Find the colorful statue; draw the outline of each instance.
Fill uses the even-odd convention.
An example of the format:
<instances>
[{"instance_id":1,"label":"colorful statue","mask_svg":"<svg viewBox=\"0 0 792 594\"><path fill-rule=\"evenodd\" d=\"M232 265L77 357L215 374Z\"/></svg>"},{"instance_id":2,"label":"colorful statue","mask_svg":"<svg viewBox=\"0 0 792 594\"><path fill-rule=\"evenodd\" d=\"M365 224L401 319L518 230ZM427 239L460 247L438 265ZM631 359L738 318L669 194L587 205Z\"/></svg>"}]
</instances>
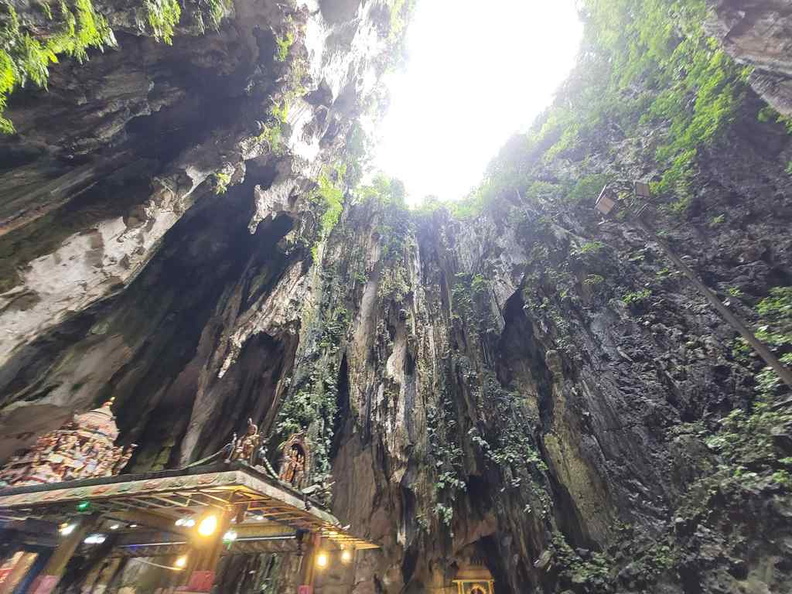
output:
<instances>
[{"instance_id":1,"label":"colorful statue","mask_svg":"<svg viewBox=\"0 0 792 594\"><path fill-rule=\"evenodd\" d=\"M293 435L286 441L282 447L282 454L279 475L280 480L296 488L301 489L307 487L309 482L308 478L310 469L309 452L303 433Z\"/></svg>"},{"instance_id":2,"label":"colorful statue","mask_svg":"<svg viewBox=\"0 0 792 594\"><path fill-rule=\"evenodd\" d=\"M244 436L239 439L236 433L234 434L231 443L226 448L227 454L225 462L242 461L252 465L255 461L261 441L261 436L257 426L253 423L252 419L248 419L248 427Z\"/></svg>"},{"instance_id":3,"label":"colorful statue","mask_svg":"<svg viewBox=\"0 0 792 594\"><path fill-rule=\"evenodd\" d=\"M113 445L119 434L111 408L112 398L101 407L76 416L60 428L39 437L32 448L21 454L14 456L0 472L0 479L10 485L31 485L108 476L118 473L128 461L135 446L124 448Z\"/></svg>"}]
</instances>

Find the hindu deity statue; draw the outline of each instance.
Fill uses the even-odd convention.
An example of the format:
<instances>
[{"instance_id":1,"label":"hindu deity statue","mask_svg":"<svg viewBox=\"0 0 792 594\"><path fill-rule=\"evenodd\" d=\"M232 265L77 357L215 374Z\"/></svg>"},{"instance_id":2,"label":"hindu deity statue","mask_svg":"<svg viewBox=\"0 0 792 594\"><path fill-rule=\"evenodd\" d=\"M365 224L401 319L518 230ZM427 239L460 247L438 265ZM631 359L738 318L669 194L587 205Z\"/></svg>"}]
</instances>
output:
<instances>
[{"instance_id":1,"label":"hindu deity statue","mask_svg":"<svg viewBox=\"0 0 792 594\"><path fill-rule=\"evenodd\" d=\"M291 436L284 444L282 448L282 454L279 475L280 480L296 488L300 489L306 487L308 483L309 467L309 460L308 456L309 452L304 436L300 433Z\"/></svg>"},{"instance_id":2,"label":"hindu deity statue","mask_svg":"<svg viewBox=\"0 0 792 594\"><path fill-rule=\"evenodd\" d=\"M230 445L228 446L228 455L225 462L241 461L253 464L258 453L258 449L261 443L261 436L257 426L253 423L252 419L248 419L248 426L245 435L238 439L235 433Z\"/></svg>"},{"instance_id":3,"label":"hindu deity statue","mask_svg":"<svg viewBox=\"0 0 792 594\"><path fill-rule=\"evenodd\" d=\"M49 483L117 475L131 458L135 443L125 448L114 445L119 433L111 408L113 399L98 408L75 416L60 428L39 437L32 448L12 457L0 473L0 480L14 486Z\"/></svg>"}]
</instances>

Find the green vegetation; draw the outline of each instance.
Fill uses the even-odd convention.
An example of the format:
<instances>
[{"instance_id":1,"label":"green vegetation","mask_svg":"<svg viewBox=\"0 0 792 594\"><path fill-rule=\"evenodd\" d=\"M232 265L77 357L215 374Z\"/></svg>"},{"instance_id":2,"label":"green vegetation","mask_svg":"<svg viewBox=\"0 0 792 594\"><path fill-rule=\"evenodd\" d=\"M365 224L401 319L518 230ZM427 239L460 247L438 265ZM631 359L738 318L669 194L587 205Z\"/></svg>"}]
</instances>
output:
<instances>
[{"instance_id":1,"label":"green vegetation","mask_svg":"<svg viewBox=\"0 0 792 594\"><path fill-rule=\"evenodd\" d=\"M760 110L757 116L758 120L762 122L767 122L774 121L784 125L791 134L792 132L792 118L784 116L771 107L770 106L766 106Z\"/></svg>"},{"instance_id":2,"label":"green vegetation","mask_svg":"<svg viewBox=\"0 0 792 594\"><path fill-rule=\"evenodd\" d=\"M783 383L771 368L766 367L756 376L758 397L751 407L734 410L722 420L718 431L708 436L706 440L707 445L721 456L721 465L707 484L710 491L740 487L753 489L771 485L780 486L792 492L792 460L784 450L783 445L775 436L788 434L792 429L792 412L774 406L775 398L783 388ZM761 319L756 332L757 337L773 349L785 365L792 365L792 287L774 287L768 296L758 302L756 309ZM748 345L740 338L738 355L750 352Z\"/></svg>"},{"instance_id":3,"label":"green vegetation","mask_svg":"<svg viewBox=\"0 0 792 594\"><path fill-rule=\"evenodd\" d=\"M568 543L561 532L555 532L553 536L551 546L555 562L560 568L559 578L564 585L572 585L584 592L607 592L611 590L610 575L610 560L604 555L600 553L594 553L585 561Z\"/></svg>"},{"instance_id":4,"label":"green vegetation","mask_svg":"<svg viewBox=\"0 0 792 594\"><path fill-rule=\"evenodd\" d=\"M360 187L356 193L356 200L362 203L371 203L381 213L377 231L379 237L381 270L378 294L381 301L399 303L404 301L411 289L407 269L407 253L412 244L413 219L405 203L405 190L401 181L380 175L376 177L370 185Z\"/></svg>"},{"instance_id":5,"label":"green vegetation","mask_svg":"<svg viewBox=\"0 0 792 594\"><path fill-rule=\"evenodd\" d=\"M58 10L53 11L49 3L43 2L38 5L50 23L45 29L34 23L23 22L13 5L4 0L0 4L0 81L0 133L10 134L14 132L13 123L3 115L10 94L29 83L46 89L51 65L58 62L59 56L68 56L82 62L88 59L88 49L93 48L102 48L115 45L115 38L105 18L96 11L91 0L61 0ZM179 21L182 9L178 0L142 0L148 23L156 39L167 44L172 43L175 26ZM196 0L201 10L195 14L200 19L204 10L208 13L216 29L226 12L226 0Z\"/></svg>"},{"instance_id":6,"label":"green vegetation","mask_svg":"<svg viewBox=\"0 0 792 594\"><path fill-rule=\"evenodd\" d=\"M438 408L431 407L427 409L427 439L433 446L429 455L431 463L436 472L436 480L434 484L434 496L436 503L433 511L442 523L448 527L452 524L454 513L454 505L458 492L467 489L464 479L463 453L458 433L458 424L453 401L445 389L441 393Z\"/></svg>"},{"instance_id":7,"label":"green vegetation","mask_svg":"<svg viewBox=\"0 0 792 594\"><path fill-rule=\"evenodd\" d=\"M214 184L214 193L218 195L225 194L231 181L231 175L226 173L221 172L217 172L213 174Z\"/></svg>"},{"instance_id":8,"label":"green vegetation","mask_svg":"<svg viewBox=\"0 0 792 594\"><path fill-rule=\"evenodd\" d=\"M632 305L641 303L648 299L651 295L651 290L647 288L639 291L631 292L626 293L622 298L622 302L627 305Z\"/></svg>"},{"instance_id":9,"label":"green vegetation","mask_svg":"<svg viewBox=\"0 0 792 594\"><path fill-rule=\"evenodd\" d=\"M200 9L194 16L198 19L200 27L202 31L206 31L206 25L204 22L204 15L208 15L210 22L211 28L217 30L230 7L233 0L191 0L197 3Z\"/></svg>"},{"instance_id":10,"label":"green vegetation","mask_svg":"<svg viewBox=\"0 0 792 594\"><path fill-rule=\"evenodd\" d=\"M588 288L591 289L595 288L603 284L605 279L601 275L595 274L587 275L583 282L583 285Z\"/></svg>"},{"instance_id":11,"label":"green vegetation","mask_svg":"<svg viewBox=\"0 0 792 594\"><path fill-rule=\"evenodd\" d=\"M491 306L491 291L490 282L482 274L472 274L458 273L455 277L452 289L452 318L470 332L482 336L497 332L497 326Z\"/></svg>"},{"instance_id":12,"label":"green vegetation","mask_svg":"<svg viewBox=\"0 0 792 594\"><path fill-rule=\"evenodd\" d=\"M386 68L390 70L397 68L404 63L406 58L405 41L405 32L417 0L390 0L387 26L387 30L381 32L389 48L384 52Z\"/></svg>"},{"instance_id":13,"label":"green vegetation","mask_svg":"<svg viewBox=\"0 0 792 594\"><path fill-rule=\"evenodd\" d=\"M344 198L343 180L346 166L341 165L332 170L324 169L318 178L316 188L312 194L310 200L321 214L319 218L319 241L325 240L336 226L343 210ZM313 255L315 260L317 257L316 246L314 246Z\"/></svg>"},{"instance_id":14,"label":"green vegetation","mask_svg":"<svg viewBox=\"0 0 792 594\"><path fill-rule=\"evenodd\" d=\"M274 431L282 441L297 432L305 432L312 445L312 455L314 467L314 480L320 481L330 473L330 453L335 432L335 422L338 411L338 383L341 347L351 322L351 314L343 304L343 295L347 288L347 276L337 266L322 274L322 284L319 307L315 318L310 321L309 346L305 368L292 383L292 389L280 408Z\"/></svg>"},{"instance_id":15,"label":"green vegetation","mask_svg":"<svg viewBox=\"0 0 792 594\"><path fill-rule=\"evenodd\" d=\"M724 223L726 218L724 214L720 214L720 215L715 216L710 220L709 225L710 228L714 228Z\"/></svg>"},{"instance_id":16,"label":"green vegetation","mask_svg":"<svg viewBox=\"0 0 792 594\"><path fill-rule=\"evenodd\" d=\"M783 454L774 435L782 431L792 430L792 414L774 409L766 396L761 396L750 411L736 409L721 421L721 430L706 440L707 446L720 454L726 466L722 466L720 476L722 480L736 479L743 487L756 487L771 482L792 491L792 459Z\"/></svg>"},{"instance_id":17,"label":"green vegetation","mask_svg":"<svg viewBox=\"0 0 792 594\"><path fill-rule=\"evenodd\" d=\"M260 133L256 136L256 142L265 143L273 154L279 155L283 153L283 129L286 123L288 115L288 104L285 100L281 102L273 102L268 112L268 116L266 122L259 122Z\"/></svg>"},{"instance_id":18,"label":"green vegetation","mask_svg":"<svg viewBox=\"0 0 792 594\"><path fill-rule=\"evenodd\" d=\"M154 33L155 38L169 45L172 44L174 30L181 16L181 7L178 0L145 0L148 22Z\"/></svg>"},{"instance_id":19,"label":"green vegetation","mask_svg":"<svg viewBox=\"0 0 792 594\"><path fill-rule=\"evenodd\" d=\"M742 292L739 288L735 287L729 287L727 290L727 294L732 297L739 298L743 296Z\"/></svg>"},{"instance_id":20,"label":"green vegetation","mask_svg":"<svg viewBox=\"0 0 792 594\"><path fill-rule=\"evenodd\" d=\"M583 244L578 248L574 250L574 253L580 255L591 254L595 254L601 251L605 247L603 243L599 241L593 241L591 242L587 242Z\"/></svg>"},{"instance_id":21,"label":"green vegetation","mask_svg":"<svg viewBox=\"0 0 792 594\"><path fill-rule=\"evenodd\" d=\"M735 65L714 40L706 35L703 25L707 17L707 8L704 0L589 0L584 4L588 10L587 40L600 50L612 65L608 78L599 88L587 88L583 95L593 100L598 92L602 92L587 120L574 122L579 130L593 120L598 124L613 116L614 102L625 102L628 108L647 107L640 123L670 122L655 157L668 168L655 188L661 192L679 192L686 195L686 189L699 148L714 140L731 120L742 97L747 70ZM636 83L648 91L629 100Z\"/></svg>"},{"instance_id":22,"label":"green vegetation","mask_svg":"<svg viewBox=\"0 0 792 594\"><path fill-rule=\"evenodd\" d=\"M0 4L0 76L0 133L14 133L13 123L2 115L7 104L8 96L16 89L29 82L46 89L50 64L57 63L59 55L67 55L83 62L87 57L87 50L92 47L99 48L116 43L105 19L96 13L90 0L75 0L70 4L61 1L60 12L57 16L57 32L46 36L38 34L32 29L22 24L14 7L8 4Z\"/></svg>"},{"instance_id":23,"label":"green vegetation","mask_svg":"<svg viewBox=\"0 0 792 594\"><path fill-rule=\"evenodd\" d=\"M289 29L283 37L277 36L275 38L276 47L275 58L278 62L285 62L288 56L289 51L295 40L295 34Z\"/></svg>"},{"instance_id":24,"label":"green vegetation","mask_svg":"<svg viewBox=\"0 0 792 594\"><path fill-rule=\"evenodd\" d=\"M615 177L607 172L597 171L599 159L588 159L594 155L601 155L615 145L637 145L649 133L654 140L654 161L661 166L662 175L652 184L654 193L673 201L667 210L678 215L686 211L691 201L690 184L700 150L718 139L734 118L744 96L748 70L735 64L704 31L707 9L705 0L583 0L581 5L586 23L584 45L585 51L576 69L560 91L556 103L541 117L527 134L513 137L489 167L485 181L455 210L463 217L475 216L484 205L557 200L574 204L594 200L603 186ZM561 169L568 178L545 179L550 162L572 162L576 167ZM534 183L551 184L537 192Z\"/></svg>"}]
</instances>

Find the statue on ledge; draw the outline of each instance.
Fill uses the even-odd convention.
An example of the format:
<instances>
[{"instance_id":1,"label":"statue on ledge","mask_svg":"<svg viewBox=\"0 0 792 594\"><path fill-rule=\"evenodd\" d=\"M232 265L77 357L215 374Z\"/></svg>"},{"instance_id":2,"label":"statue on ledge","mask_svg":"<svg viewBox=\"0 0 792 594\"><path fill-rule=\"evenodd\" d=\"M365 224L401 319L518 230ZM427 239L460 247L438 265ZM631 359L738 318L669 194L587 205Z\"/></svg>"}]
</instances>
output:
<instances>
[{"instance_id":1,"label":"statue on ledge","mask_svg":"<svg viewBox=\"0 0 792 594\"><path fill-rule=\"evenodd\" d=\"M282 453L279 471L279 479L295 488L300 489L306 488L309 484L310 470L310 451L303 433L295 433L282 445Z\"/></svg>"},{"instance_id":2,"label":"statue on ledge","mask_svg":"<svg viewBox=\"0 0 792 594\"><path fill-rule=\"evenodd\" d=\"M12 457L0 473L0 480L11 486L33 485L82 479L112 476L119 473L128 462L136 445L124 447L114 445L119 433L111 408L113 398L100 407L76 416L60 428L40 436L32 448Z\"/></svg>"},{"instance_id":3,"label":"statue on ledge","mask_svg":"<svg viewBox=\"0 0 792 594\"><path fill-rule=\"evenodd\" d=\"M235 433L230 444L226 446L227 452L226 463L237 461L241 461L253 465L257 462L256 458L259 452L259 448L262 440L257 426L253 423L252 419L248 418L248 426L245 435L239 439Z\"/></svg>"}]
</instances>

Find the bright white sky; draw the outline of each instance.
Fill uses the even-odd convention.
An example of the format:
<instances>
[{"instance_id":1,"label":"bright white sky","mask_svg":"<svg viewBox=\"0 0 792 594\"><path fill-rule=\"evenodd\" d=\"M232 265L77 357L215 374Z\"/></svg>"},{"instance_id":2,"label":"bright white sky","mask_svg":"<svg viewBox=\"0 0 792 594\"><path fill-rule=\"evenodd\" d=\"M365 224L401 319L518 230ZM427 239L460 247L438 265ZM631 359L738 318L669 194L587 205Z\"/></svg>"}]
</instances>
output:
<instances>
[{"instance_id":1,"label":"bright white sky","mask_svg":"<svg viewBox=\"0 0 792 594\"><path fill-rule=\"evenodd\" d=\"M388 82L391 93L390 108L381 125L375 165L387 174L402 179L413 204L431 193L444 200L461 198L479 182L487 165L513 133L527 129L533 120L551 101L554 93L574 65L582 33L582 27L572 0L418 0L407 34L408 61L406 70L391 76Z\"/></svg>"}]
</instances>

